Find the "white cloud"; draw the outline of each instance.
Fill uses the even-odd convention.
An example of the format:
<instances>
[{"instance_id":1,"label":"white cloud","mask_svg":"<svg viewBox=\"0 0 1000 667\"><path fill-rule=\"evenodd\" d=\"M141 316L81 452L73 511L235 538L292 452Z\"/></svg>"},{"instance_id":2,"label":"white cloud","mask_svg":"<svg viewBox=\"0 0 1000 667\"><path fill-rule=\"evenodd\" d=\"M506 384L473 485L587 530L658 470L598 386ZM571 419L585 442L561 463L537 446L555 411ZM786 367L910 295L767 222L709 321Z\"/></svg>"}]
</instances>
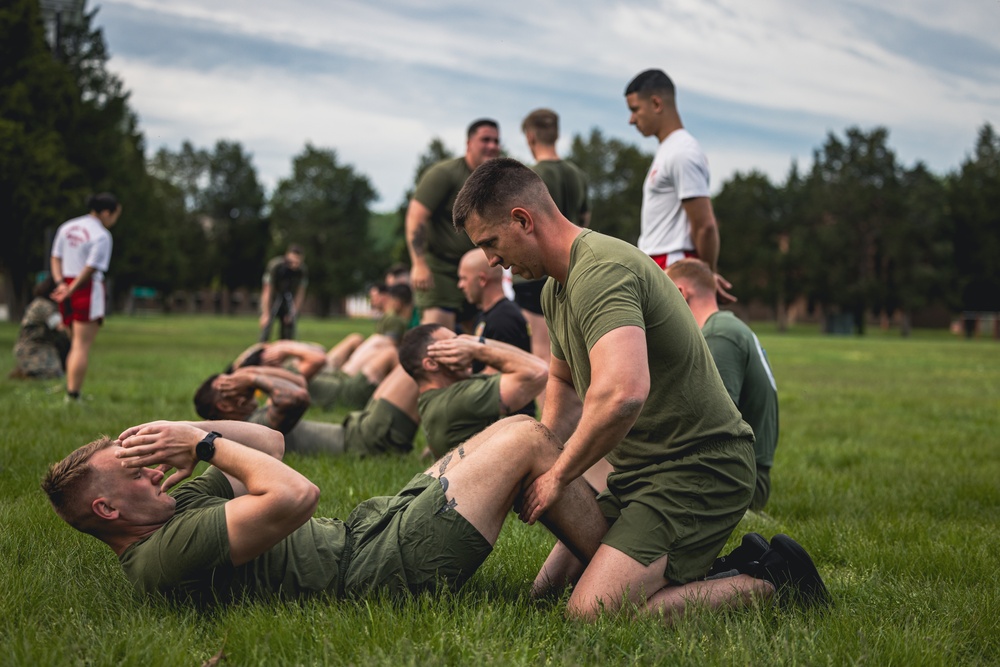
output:
<instances>
[{"instance_id":1,"label":"white cloud","mask_svg":"<svg viewBox=\"0 0 1000 667\"><path fill-rule=\"evenodd\" d=\"M170 18L175 30L190 26L226 39L256 40L264 54L313 53L309 71L279 66L262 55L254 62L199 61L197 52L176 63L144 53L116 53L111 64L126 80L151 146L176 145L185 138L206 146L223 137L238 140L252 153L267 184L289 173L291 157L308 141L337 149L342 159L370 175L386 209L396 205L411 180L417 158L434 136L441 136L454 151L461 151L464 125L475 116L490 115L501 121L505 146L515 157L528 158L517 128L529 109L546 104L563 113L565 137L598 125L607 135L642 141L628 125L621 92L630 77L646 67L664 67L678 83L682 115L690 127L730 127L727 138L745 136L730 144L699 134L712 160L716 184L734 170L762 169L778 181L795 155L806 160L828 131L841 132L846 125L888 126L901 158L925 160L938 171L953 167L970 148L978 126L987 120L1000 121L1000 51L990 51L1000 4L963 0L950 4L947 12L925 0L893 5L845 1L804 5L786 0L759 0L750 6L738 0L660 0L476 3L341 0L337 3L173 0L104 0L99 22L119 12ZM946 71L932 56L958 36L989 56L974 68ZM942 42L906 43L937 34ZM781 137L770 145L760 137Z\"/></svg>"}]
</instances>

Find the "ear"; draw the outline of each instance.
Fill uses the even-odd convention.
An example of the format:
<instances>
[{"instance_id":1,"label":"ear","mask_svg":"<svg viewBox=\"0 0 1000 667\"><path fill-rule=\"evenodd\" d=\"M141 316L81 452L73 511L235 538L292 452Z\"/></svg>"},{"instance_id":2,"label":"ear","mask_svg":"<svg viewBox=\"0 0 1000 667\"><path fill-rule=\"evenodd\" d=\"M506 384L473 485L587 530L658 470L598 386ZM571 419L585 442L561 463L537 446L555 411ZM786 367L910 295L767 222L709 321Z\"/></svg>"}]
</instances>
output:
<instances>
[{"instance_id":1,"label":"ear","mask_svg":"<svg viewBox=\"0 0 1000 667\"><path fill-rule=\"evenodd\" d=\"M520 226L526 233L530 233L533 231L534 223L532 213L527 209L523 207L516 207L511 210L510 218L512 222Z\"/></svg>"},{"instance_id":2,"label":"ear","mask_svg":"<svg viewBox=\"0 0 1000 667\"><path fill-rule=\"evenodd\" d=\"M439 365L437 361L428 356L427 356L422 359L421 366L426 372L433 373L437 372L439 369Z\"/></svg>"},{"instance_id":3,"label":"ear","mask_svg":"<svg viewBox=\"0 0 1000 667\"><path fill-rule=\"evenodd\" d=\"M663 100L660 96L655 94L651 94L648 99L651 105L652 109L655 113L660 113L665 107Z\"/></svg>"},{"instance_id":4,"label":"ear","mask_svg":"<svg viewBox=\"0 0 1000 667\"><path fill-rule=\"evenodd\" d=\"M119 511L111 505L109 501L103 497L99 497L92 502L92 509L95 515L104 520L116 520L119 516Z\"/></svg>"}]
</instances>

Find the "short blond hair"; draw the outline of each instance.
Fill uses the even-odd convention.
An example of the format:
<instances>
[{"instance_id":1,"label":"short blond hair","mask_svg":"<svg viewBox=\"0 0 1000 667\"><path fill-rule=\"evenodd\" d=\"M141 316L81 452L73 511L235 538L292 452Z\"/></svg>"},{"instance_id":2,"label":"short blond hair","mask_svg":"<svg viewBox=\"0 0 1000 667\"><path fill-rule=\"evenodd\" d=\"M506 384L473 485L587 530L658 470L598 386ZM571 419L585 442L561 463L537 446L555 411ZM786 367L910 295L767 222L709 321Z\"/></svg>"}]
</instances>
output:
<instances>
[{"instance_id":1,"label":"short blond hair","mask_svg":"<svg viewBox=\"0 0 1000 667\"><path fill-rule=\"evenodd\" d=\"M41 483L41 488L47 495L56 513L69 524L82 532L95 535L96 527L93 523L90 505L91 499L86 497L95 479L95 471L90 461L94 454L113 445L114 441L107 436L104 436L77 449L60 461L51 465Z\"/></svg>"},{"instance_id":2,"label":"short blond hair","mask_svg":"<svg viewBox=\"0 0 1000 667\"><path fill-rule=\"evenodd\" d=\"M691 290L697 294L715 294L716 290L715 276L708 264L698 258L684 258L668 265L665 271L668 277L674 282L685 281Z\"/></svg>"}]
</instances>

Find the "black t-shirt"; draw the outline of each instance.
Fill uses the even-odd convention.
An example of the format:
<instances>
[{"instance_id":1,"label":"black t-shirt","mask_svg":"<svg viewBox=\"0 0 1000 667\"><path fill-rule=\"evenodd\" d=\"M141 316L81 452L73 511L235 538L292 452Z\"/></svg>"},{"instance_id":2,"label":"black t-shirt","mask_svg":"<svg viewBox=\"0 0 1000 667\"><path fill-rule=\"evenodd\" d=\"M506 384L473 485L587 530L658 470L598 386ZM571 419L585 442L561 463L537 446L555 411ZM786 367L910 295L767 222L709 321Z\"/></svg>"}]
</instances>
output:
<instances>
[{"instance_id":1,"label":"black t-shirt","mask_svg":"<svg viewBox=\"0 0 1000 667\"><path fill-rule=\"evenodd\" d=\"M479 315L475 331L476 335L506 343L531 353L531 335L529 326L520 309L513 301L504 298L487 311ZM531 401L524 407L512 414L524 414L534 417L536 413L535 401ZM481 373L486 366L476 360L473 364L473 373Z\"/></svg>"}]
</instances>

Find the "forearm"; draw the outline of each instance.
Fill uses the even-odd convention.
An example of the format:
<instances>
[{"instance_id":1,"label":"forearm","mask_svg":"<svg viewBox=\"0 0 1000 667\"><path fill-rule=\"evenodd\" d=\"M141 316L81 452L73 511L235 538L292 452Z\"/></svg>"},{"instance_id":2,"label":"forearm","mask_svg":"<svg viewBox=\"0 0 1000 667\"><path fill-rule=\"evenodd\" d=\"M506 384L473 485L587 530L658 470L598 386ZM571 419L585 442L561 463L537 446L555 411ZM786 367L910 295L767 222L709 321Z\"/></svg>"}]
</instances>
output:
<instances>
[{"instance_id":1,"label":"forearm","mask_svg":"<svg viewBox=\"0 0 1000 667\"><path fill-rule=\"evenodd\" d=\"M500 372L499 388L501 405L500 410L502 415L512 414L527 405L544 389L548 374L548 366L546 362L528 352L509 344L494 340L486 339L483 344L474 343L475 359Z\"/></svg>"},{"instance_id":2,"label":"forearm","mask_svg":"<svg viewBox=\"0 0 1000 667\"><path fill-rule=\"evenodd\" d=\"M263 315L269 314L271 305L271 289L270 284L264 284L262 287L260 303L261 313Z\"/></svg>"},{"instance_id":3,"label":"forearm","mask_svg":"<svg viewBox=\"0 0 1000 667\"><path fill-rule=\"evenodd\" d=\"M72 284L68 286L66 293L67 296L75 292L83 285L87 284L90 280L95 270L93 267L85 266L83 270L75 277Z\"/></svg>"},{"instance_id":4,"label":"forearm","mask_svg":"<svg viewBox=\"0 0 1000 667\"><path fill-rule=\"evenodd\" d=\"M421 204L415 200L411 200L407 212L405 222L405 233L407 246L412 264L424 264L427 251L428 232L427 227L429 220L429 211Z\"/></svg>"},{"instance_id":5,"label":"forearm","mask_svg":"<svg viewBox=\"0 0 1000 667\"><path fill-rule=\"evenodd\" d=\"M54 281L58 285L63 281L64 277L62 271L62 262L60 257L50 256L50 272Z\"/></svg>"},{"instance_id":6,"label":"forearm","mask_svg":"<svg viewBox=\"0 0 1000 667\"><path fill-rule=\"evenodd\" d=\"M222 421L212 421L188 422L193 426L207 432L212 431L219 432L225 438L238 442L248 448L256 450L277 459L282 459L284 452L284 439L274 430L251 422L224 420Z\"/></svg>"},{"instance_id":7,"label":"forearm","mask_svg":"<svg viewBox=\"0 0 1000 667\"><path fill-rule=\"evenodd\" d=\"M578 426L582 410L582 404L573 386L564 380L550 373L546 387L545 400L542 413L542 423L552 431L562 442L566 442L571 436Z\"/></svg>"},{"instance_id":8,"label":"forearm","mask_svg":"<svg viewBox=\"0 0 1000 667\"><path fill-rule=\"evenodd\" d=\"M582 414L577 428L565 442L564 450L553 466L552 473L557 479L566 484L579 477L598 461L613 450L622 441L634 424L642 409L643 402L611 391L595 391L592 386L582 406Z\"/></svg>"},{"instance_id":9,"label":"forearm","mask_svg":"<svg viewBox=\"0 0 1000 667\"><path fill-rule=\"evenodd\" d=\"M326 356L324 351L316 346L295 341L281 340L270 344L267 351L279 358L276 363L280 364L290 357L297 360L297 368L302 377L309 379L322 369L326 362Z\"/></svg>"},{"instance_id":10,"label":"forearm","mask_svg":"<svg viewBox=\"0 0 1000 667\"><path fill-rule=\"evenodd\" d=\"M720 247L720 239L717 225L714 224L706 225L700 228L696 232L692 230L693 239L698 258L707 263L713 272L717 272L717 264Z\"/></svg>"},{"instance_id":11,"label":"forearm","mask_svg":"<svg viewBox=\"0 0 1000 667\"><path fill-rule=\"evenodd\" d=\"M720 245L720 239L717 221L709 197L697 197L691 199L683 200L682 205L690 223L692 241L700 259L708 264L713 272L717 272L717 263Z\"/></svg>"}]
</instances>

